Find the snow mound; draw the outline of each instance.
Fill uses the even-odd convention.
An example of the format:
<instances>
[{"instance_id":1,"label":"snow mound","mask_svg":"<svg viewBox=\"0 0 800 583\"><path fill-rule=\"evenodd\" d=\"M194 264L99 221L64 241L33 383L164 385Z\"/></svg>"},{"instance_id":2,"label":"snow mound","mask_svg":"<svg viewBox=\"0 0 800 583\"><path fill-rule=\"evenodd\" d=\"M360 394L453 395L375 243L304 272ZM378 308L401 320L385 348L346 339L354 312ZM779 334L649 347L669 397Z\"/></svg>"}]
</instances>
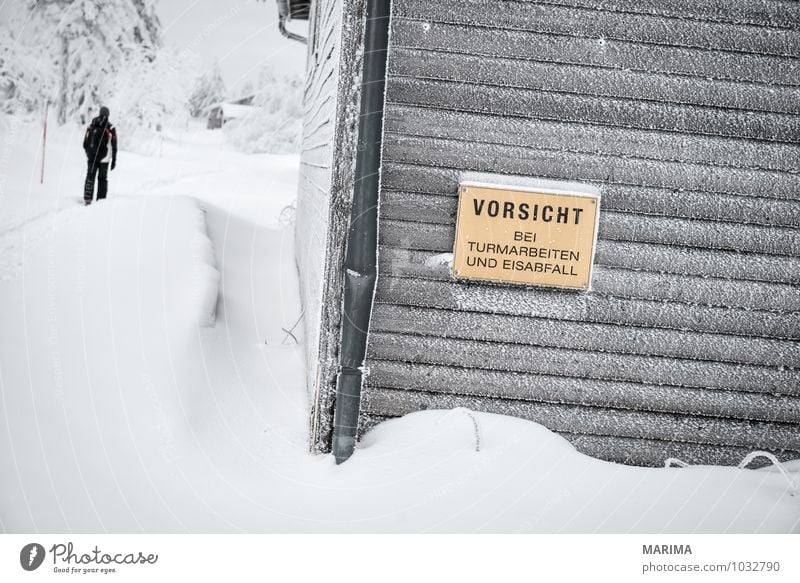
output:
<instances>
[{"instance_id":1,"label":"snow mound","mask_svg":"<svg viewBox=\"0 0 800 583\"><path fill-rule=\"evenodd\" d=\"M205 212L196 207L193 222L195 229L193 236L189 239L188 243L192 248L192 257L194 261L194 269L191 290L194 305L197 311L199 324L205 326L213 326L216 318L216 308L220 282L220 274L215 265L215 259L213 245L207 233Z\"/></svg>"},{"instance_id":2,"label":"snow mound","mask_svg":"<svg viewBox=\"0 0 800 583\"><path fill-rule=\"evenodd\" d=\"M0 475L16 477L12 480L0 480L0 512L5 528L18 528L21 521L66 530L97 529L115 523L112 516L129 515L146 481L134 482L134 475L149 451L169 459L180 436L190 431L184 406L165 379L176 382L184 354L201 327L212 322L219 280L206 230L204 213L195 200L185 197L130 197L114 198L69 210L69 219L58 222L24 254L24 264L16 277L0 283L0 306L4 306L0 331L0 368L2 372L3 410L14 414L0 414L0 432L15 438L0 440ZM137 511L154 504L149 498Z\"/></svg>"},{"instance_id":3,"label":"snow mound","mask_svg":"<svg viewBox=\"0 0 800 583\"><path fill-rule=\"evenodd\" d=\"M144 315L156 312L157 294L167 309L167 317L185 325L214 326L220 275L215 265L213 246L207 234L205 213L193 198L176 196L172 197L122 197L94 203L87 211L81 226L88 250L108 249L106 274L95 272L86 275L90 278L109 276L111 286L121 282L136 283L136 288L130 288L131 301L138 300ZM135 299L132 293L134 289L138 292Z\"/></svg>"},{"instance_id":4,"label":"snow mound","mask_svg":"<svg viewBox=\"0 0 800 583\"><path fill-rule=\"evenodd\" d=\"M353 517L384 515L383 528L389 530L440 532L537 532L610 533L651 532L670 533L795 532L800 518L792 487L776 468L761 470L713 466L694 466L683 468L648 468L620 465L581 455L568 441L534 422L491 414L458 410L427 410L380 423L365 435L351 460L339 467L341 481L353 488L368 483L381 492L379 502L363 495ZM800 479L796 462L782 464L793 480ZM480 449L476 448L476 430L480 439Z\"/></svg>"}]
</instances>

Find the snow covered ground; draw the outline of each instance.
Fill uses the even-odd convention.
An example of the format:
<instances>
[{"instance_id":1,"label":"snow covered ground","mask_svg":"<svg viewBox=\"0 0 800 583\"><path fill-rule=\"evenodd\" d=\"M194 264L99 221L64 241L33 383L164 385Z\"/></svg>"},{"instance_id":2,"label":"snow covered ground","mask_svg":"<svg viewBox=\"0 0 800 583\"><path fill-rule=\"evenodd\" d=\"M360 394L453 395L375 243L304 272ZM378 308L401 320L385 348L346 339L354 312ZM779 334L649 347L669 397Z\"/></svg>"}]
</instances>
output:
<instances>
[{"instance_id":1,"label":"snow covered ground","mask_svg":"<svg viewBox=\"0 0 800 583\"><path fill-rule=\"evenodd\" d=\"M649 469L613 465L578 454L564 439L531 422L479 413L480 452L472 419L466 412L427 411L383 424L369 433L349 462L337 467L330 457L307 454L307 403L301 347L287 333L300 317L291 225L282 211L293 201L298 163L297 156L246 155L232 150L221 133L192 128L185 132L168 132L142 155L121 150L118 168L110 174L109 200L85 209L80 203L84 168L80 128L50 129L45 185L39 186L39 128L8 118L0 120L0 528L4 532L272 532L276 531L615 532L800 532L800 495L776 468L757 470L704 467ZM786 464L789 480L800 481L800 463Z\"/></svg>"}]
</instances>

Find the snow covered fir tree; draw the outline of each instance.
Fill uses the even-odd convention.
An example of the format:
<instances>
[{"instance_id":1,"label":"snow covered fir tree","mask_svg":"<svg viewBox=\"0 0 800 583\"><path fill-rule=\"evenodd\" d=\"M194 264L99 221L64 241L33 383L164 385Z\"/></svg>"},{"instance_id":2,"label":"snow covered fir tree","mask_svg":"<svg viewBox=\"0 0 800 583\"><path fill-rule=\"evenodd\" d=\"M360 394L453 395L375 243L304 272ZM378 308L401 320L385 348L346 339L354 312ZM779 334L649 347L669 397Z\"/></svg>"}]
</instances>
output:
<instances>
[{"instance_id":1,"label":"snow covered fir tree","mask_svg":"<svg viewBox=\"0 0 800 583\"><path fill-rule=\"evenodd\" d=\"M220 70L219 63L215 62L213 68L199 77L196 82L195 86L189 99L189 106L191 115L196 118L206 116L211 105L223 101L227 95L227 90Z\"/></svg>"},{"instance_id":2,"label":"snow covered fir tree","mask_svg":"<svg viewBox=\"0 0 800 583\"><path fill-rule=\"evenodd\" d=\"M25 0L16 16L18 35L16 42L40 51L40 59L57 72L57 94L45 97L54 99L57 106L58 122L62 123L76 115L86 117L89 108L101 102L108 84L123 69L135 67L142 60L152 60L161 44L160 25L153 0Z\"/></svg>"}]
</instances>

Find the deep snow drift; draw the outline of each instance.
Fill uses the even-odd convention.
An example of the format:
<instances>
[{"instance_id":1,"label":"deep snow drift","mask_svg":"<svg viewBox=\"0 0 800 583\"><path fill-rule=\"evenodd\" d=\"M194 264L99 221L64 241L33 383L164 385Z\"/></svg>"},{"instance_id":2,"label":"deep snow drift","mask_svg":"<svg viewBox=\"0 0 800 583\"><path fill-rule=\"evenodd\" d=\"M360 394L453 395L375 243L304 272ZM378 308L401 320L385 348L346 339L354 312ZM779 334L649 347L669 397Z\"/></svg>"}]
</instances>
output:
<instances>
[{"instance_id":1,"label":"deep snow drift","mask_svg":"<svg viewBox=\"0 0 800 583\"><path fill-rule=\"evenodd\" d=\"M428 411L383 424L368 434L351 460L337 468L330 457L307 454L307 403L301 347L288 332L300 317L291 228L281 211L293 200L298 160L293 156L244 155L227 148L222 133L197 130L167 134L152 157L121 151L118 169L110 175L110 199L87 208L80 206L83 166L79 129L61 129L52 136L46 184L39 187L36 135L27 125L5 120L0 164L0 530L8 532L464 531L553 532L797 532L800 527L800 497L779 471L704 467L648 469L609 464L578 454L565 440L532 422L476 413L481 450L476 452L476 428L467 412ZM790 479L800 481L800 466L790 463ZM292 332L302 342L301 325ZM4 132L16 124L14 138Z\"/></svg>"}]
</instances>

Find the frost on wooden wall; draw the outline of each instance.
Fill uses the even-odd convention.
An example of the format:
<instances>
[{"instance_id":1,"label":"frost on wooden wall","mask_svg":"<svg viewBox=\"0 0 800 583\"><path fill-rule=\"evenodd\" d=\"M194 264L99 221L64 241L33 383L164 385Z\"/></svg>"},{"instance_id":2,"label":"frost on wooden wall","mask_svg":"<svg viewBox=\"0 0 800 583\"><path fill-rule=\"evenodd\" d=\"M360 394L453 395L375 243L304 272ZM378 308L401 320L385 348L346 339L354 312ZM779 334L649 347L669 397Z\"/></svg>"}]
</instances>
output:
<instances>
[{"instance_id":1,"label":"frost on wooden wall","mask_svg":"<svg viewBox=\"0 0 800 583\"><path fill-rule=\"evenodd\" d=\"M352 194L355 143L354 132L357 119L363 4L362 0L330 0L313 4L312 25L316 38L310 39L305 104L304 130L296 236L297 257L304 311L308 380L311 402L311 448L316 451L326 451L330 447L341 313L341 269Z\"/></svg>"},{"instance_id":2,"label":"frost on wooden wall","mask_svg":"<svg viewBox=\"0 0 800 583\"><path fill-rule=\"evenodd\" d=\"M367 384L362 405L362 431L379 420L424 408L462 406L526 417L561 432L586 453L627 463L656 464L673 455L697 462L732 463L750 448L770 449L783 458L800 457L800 206L796 182L800 167L800 32L800 6L788 3L640 1L493 2L432 0L394 0L389 53L380 217L380 275L370 337ZM459 182L471 171L584 182L598 186L603 192L593 289L589 294L452 281L443 254L452 253Z\"/></svg>"}]
</instances>

